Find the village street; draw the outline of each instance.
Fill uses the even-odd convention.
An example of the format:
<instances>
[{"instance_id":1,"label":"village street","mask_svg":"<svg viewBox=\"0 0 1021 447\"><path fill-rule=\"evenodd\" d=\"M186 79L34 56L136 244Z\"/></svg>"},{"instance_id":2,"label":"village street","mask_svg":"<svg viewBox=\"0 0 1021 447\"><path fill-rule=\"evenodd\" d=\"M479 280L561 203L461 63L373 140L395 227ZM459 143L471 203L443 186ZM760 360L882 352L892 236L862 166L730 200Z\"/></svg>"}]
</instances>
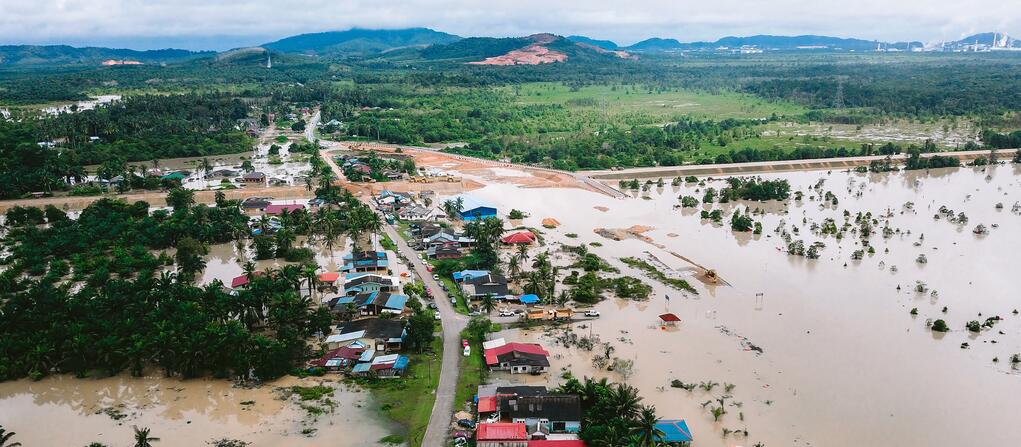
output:
<instances>
[{"instance_id":1,"label":"village street","mask_svg":"<svg viewBox=\"0 0 1021 447\"><path fill-rule=\"evenodd\" d=\"M462 356L462 348L460 340L461 331L467 326L468 318L456 312L448 296L433 277L415 251L411 249L395 227L383 221L383 230L389 238L395 242L399 251L407 260L409 265L432 293L442 321L441 333L443 349L440 377L436 391L436 397L428 426L422 442L422 446L440 446L445 444L454 408L455 391L459 373L459 362ZM338 178L343 178L343 172L328 152L324 151L323 159L334 171ZM363 197L362 200L372 206L371 197Z\"/></svg>"}]
</instances>

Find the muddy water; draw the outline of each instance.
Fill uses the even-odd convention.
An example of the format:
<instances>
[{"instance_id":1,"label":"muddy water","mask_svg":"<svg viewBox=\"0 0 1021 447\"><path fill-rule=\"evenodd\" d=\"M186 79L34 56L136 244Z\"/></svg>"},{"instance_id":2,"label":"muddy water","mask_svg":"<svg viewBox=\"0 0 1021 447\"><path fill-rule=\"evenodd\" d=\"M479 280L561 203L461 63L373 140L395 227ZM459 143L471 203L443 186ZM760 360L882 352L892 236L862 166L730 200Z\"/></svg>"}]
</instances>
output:
<instances>
[{"instance_id":1,"label":"muddy water","mask_svg":"<svg viewBox=\"0 0 1021 447\"><path fill-rule=\"evenodd\" d=\"M6 429L17 433L15 440L26 446L76 446L98 441L111 446L131 445L134 426L150 428L153 436L162 438L157 445L176 446L204 446L209 440L225 438L241 439L259 446L360 446L392 432L371 414L370 394L329 382L323 384L338 388L330 398L336 403L335 411L314 418L300 407L295 397L286 400L277 388L295 385L311 386L320 384L321 380L285 378L255 389L233 388L230 382L221 380L178 380L159 377L90 379L57 376L34 382L26 380L0 383L0 420Z\"/></svg>"},{"instance_id":2,"label":"muddy water","mask_svg":"<svg viewBox=\"0 0 1021 447\"><path fill-rule=\"evenodd\" d=\"M913 173L871 174L810 172L783 174L805 197L801 203L754 205L771 211L755 218L765 226L762 236L732 233L727 222L735 203L724 205L724 227L701 221L696 210L674 210L678 194L703 195L691 186L652 188L647 197L619 200L581 190L520 188L494 184L474 193L507 211L512 207L531 213L523 224L537 228L544 217L554 217L564 225L545 234L548 241L602 243L591 249L630 275L642 275L619 262L620 256L655 257L681 275L691 272L674 252L718 271L732 286L707 286L691 281L701 293L691 297L653 282L654 298L644 304L609 300L597 305L603 317L576 330L580 335L594 334L615 345L613 356L635 360L635 373L626 381L640 387L647 403L654 404L662 417L687 419L700 446L767 445L892 446L1017 444L1021 438L1016 422L1021 406L1021 374L1009 365L1010 354L1021 352L1021 317L1011 314L1021 303L1012 284L1021 240L1021 217L1010 210L1021 197L1021 172L1013 166L1002 166L986 170L968 168ZM885 240L880 233L871 238L877 254L852 262L851 253L861 247L855 237L823 238L809 233L807 223L834 216L840 225L843 210L881 215L892 209L889 225L902 233ZM620 374L592 369L592 353L556 346L552 332L512 330L501 334L509 339L538 340L551 349L553 369L620 380ZM797 224L807 245L818 240L827 244L818 261L790 256L776 249L783 244L773 232L782 220ZM734 383L726 413L718 423L700 404L723 395L722 384L710 392L670 388L670 381ZM614 241L593 234L594 227L625 228L638 224L652 226L651 243L635 239ZM820 208L808 190L821 179L840 205ZM942 204L971 218L966 226L932 218ZM977 335L964 330L965 323L995 315L1006 319ZM684 321L677 329L659 327L656 315L668 311L678 314ZM494 380L560 382L556 374L537 378L500 374L493 374ZM937 335L926 328L925 320L945 318L952 331ZM914 293L915 281L923 281L939 295ZM989 235L975 236L971 230L979 222L991 228ZM749 437L722 434L723 429L748 429ZM907 201L914 202L915 212L900 212ZM929 258L925 265L914 262L922 252ZM750 343L763 349L761 355L748 349Z\"/></svg>"}]
</instances>

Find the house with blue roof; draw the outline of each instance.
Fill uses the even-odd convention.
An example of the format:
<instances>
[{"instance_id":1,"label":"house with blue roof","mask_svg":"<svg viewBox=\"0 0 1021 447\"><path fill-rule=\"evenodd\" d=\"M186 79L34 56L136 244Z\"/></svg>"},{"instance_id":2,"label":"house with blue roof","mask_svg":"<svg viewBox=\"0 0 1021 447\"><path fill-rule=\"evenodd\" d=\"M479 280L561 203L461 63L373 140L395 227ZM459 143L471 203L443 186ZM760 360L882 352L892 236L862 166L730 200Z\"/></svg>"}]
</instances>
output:
<instances>
[{"instance_id":1,"label":"house with blue roof","mask_svg":"<svg viewBox=\"0 0 1021 447\"><path fill-rule=\"evenodd\" d=\"M382 251L368 251L348 254L343 257L344 265L341 270L347 273L380 272L387 272L389 267L386 253Z\"/></svg>"},{"instance_id":2,"label":"house with blue roof","mask_svg":"<svg viewBox=\"0 0 1021 447\"><path fill-rule=\"evenodd\" d=\"M339 297L335 300L330 300L331 308L336 312L341 312L349 305L354 306L360 316L374 316L382 314L389 314L402 315L407 309L408 296L404 295L381 291L370 292L360 293L356 295Z\"/></svg>"},{"instance_id":3,"label":"house with blue roof","mask_svg":"<svg viewBox=\"0 0 1021 447\"><path fill-rule=\"evenodd\" d=\"M689 446L693 439L691 432L684 419L660 419L655 425L656 429L662 432L664 436L657 436L657 441L671 445Z\"/></svg>"},{"instance_id":4,"label":"house with blue roof","mask_svg":"<svg viewBox=\"0 0 1021 447\"><path fill-rule=\"evenodd\" d=\"M345 275L342 286L342 294L352 296L362 293L383 291L384 292L397 292L399 288L398 280L394 277L382 275L375 273L349 273Z\"/></svg>"},{"instance_id":5,"label":"house with blue roof","mask_svg":"<svg viewBox=\"0 0 1021 447\"><path fill-rule=\"evenodd\" d=\"M452 277L455 282L460 282L464 280L478 277L482 277L490 274L490 270L462 270L464 271L453 272Z\"/></svg>"},{"instance_id":6,"label":"house with blue roof","mask_svg":"<svg viewBox=\"0 0 1021 447\"><path fill-rule=\"evenodd\" d=\"M461 198L462 203L461 210L457 217L464 221L474 221L497 216L497 208L494 206L471 194L461 194L449 198L448 200L456 201Z\"/></svg>"}]
</instances>

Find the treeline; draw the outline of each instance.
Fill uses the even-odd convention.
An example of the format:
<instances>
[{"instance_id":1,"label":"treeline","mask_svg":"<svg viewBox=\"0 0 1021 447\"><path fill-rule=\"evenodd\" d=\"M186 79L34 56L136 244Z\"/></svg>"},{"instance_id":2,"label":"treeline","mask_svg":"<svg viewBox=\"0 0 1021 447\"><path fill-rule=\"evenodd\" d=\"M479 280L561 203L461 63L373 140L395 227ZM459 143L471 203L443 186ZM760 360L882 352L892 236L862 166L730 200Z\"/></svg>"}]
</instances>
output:
<instances>
[{"instance_id":1,"label":"treeline","mask_svg":"<svg viewBox=\"0 0 1021 447\"><path fill-rule=\"evenodd\" d=\"M113 159L128 161L146 161L163 158L216 155L250 151L252 142L244 133L237 121L248 117L249 107L237 98L223 94L181 94L177 95L147 95L131 96L106 106L74 113L64 113L52 118L43 119L38 125L40 141L60 140L64 150L75 151L83 164L97 164ZM90 137L98 137L97 141L90 142Z\"/></svg>"},{"instance_id":2,"label":"treeline","mask_svg":"<svg viewBox=\"0 0 1021 447\"><path fill-rule=\"evenodd\" d=\"M815 70L810 66L796 66L775 71L773 79L750 82L744 87L745 91L769 99L790 101L822 109L839 107L910 117L927 117L996 114L1021 108L1021 80L1015 74L1018 68L1016 62L997 59L978 59L952 60L947 59L931 59L884 64L864 63L834 65L825 70ZM847 114L851 125L864 123L869 117L860 113Z\"/></svg>"}]
</instances>

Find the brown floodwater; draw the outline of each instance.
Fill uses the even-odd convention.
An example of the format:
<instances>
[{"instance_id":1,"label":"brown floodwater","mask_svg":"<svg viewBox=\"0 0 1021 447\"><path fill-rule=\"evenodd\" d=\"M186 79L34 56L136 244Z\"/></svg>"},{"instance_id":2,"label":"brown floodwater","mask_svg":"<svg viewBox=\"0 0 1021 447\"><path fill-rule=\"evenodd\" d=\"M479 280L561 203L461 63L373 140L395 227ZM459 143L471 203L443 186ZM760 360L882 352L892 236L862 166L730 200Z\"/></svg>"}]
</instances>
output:
<instances>
[{"instance_id":1,"label":"brown floodwater","mask_svg":"<svg viewBox=\"0 0 1021 447\"><path fill-rule=\"evenodd\" d=\"M79 379L67 376L49 377L37 382L26 380L0 383L0 421L6 430L18 433L14 439L26 446L77 446L97 442L113 446L131 445L133 441L133 426L148 427L160 446L204 446L210 440L226 438L243 440L258 446L362 446L393 432L374 415L369 393L320 378L299 379L287 377L257 388L234 388L229 381L210 379L180 380L157 376L137 378L122 376L100 379ZM280 389L296 385L313 386L321 383L337 389L330 397L336 405L333 411L314 417L301 407L295 395L287 399Z\"/></svg>"},{"instance_id":2,"label":"brown floodwater","mask_svg":"<svg viewBox=\"0 0 1021 447\"><path fill-rule=\"evenodd\" d=\"M578 189L531 189L497 184L472 192L499 206L502 214L514 207L530 214L523 224L538 229L543 218L556 217L563 225L544 234L548 243L600 243L590 249L630 276L646 276L618 260L631 255L668 268L668 276L687 277L700 293L691 296L647 279L655 291L647 303L608 299L595 307L603 317L574 326L579 335L593 334L615 346L612 356L635 361L634 373L625 381L640 388L646 403L654 404L661 417L687 419L699 446L796 445L849 446L1018 445L1021 441L1016 415L1021 414L1021 376L1008 359L1021 351L1021 317L1011 312L1021 307L1014 280L1021 241L1021 216L1011 209L1021 198L1021 170L1009 165L990 168L964 168L902 173L802 172L763 176L789 179L793 190L806 193L802 202L724 204L723 226L700 220L697 209L675 210L679 194L703 197L698 185L665 186L621 200ZM540 341L552 352L552 370L622 380L621 374L593 368L592 357L600 354L556 345L556 333L536 329L503 331L507 340ZM862 246L850 232L841 240L812 234L808 226L831 216L841 226L844 213L871 212L880 222L871 241L877 252L854 262L850 256ZM783 222L800 230L794 239L827 244L818 260L787 255L775 229ZM763 235L731 232L729 221L733 208L749 206L766 210L754 219L763 223ZM595 228L625 229L635 225L651 226L647 242L633 237L615 241L595 234ZM675 254L717 271L731 286L712 286L693 280L690 265ZM536 377L494 373L493 381L560 383L559 373ZM942 205L970 217L965 226L932 217ZM730 394L720 423L700 404ZM670 388L672 378L688 383L720 382L711 392ZM994 327L975 334L964 329L967 321L1003 317ZM676 328L661 328L657 315L673 311L684 321ZM926 328L926 320L944 318L952 331L938 335ZM818 198L828 190L840 200L838 205L821 206ZM975 235L971 230L980 223L989 228L988 235ZM748 429L748 436L723 433L723 429ZM896 233L884 239L881 229L887 222ZM918 280L926 283L926 293L914 292ZM810 189L821 179L825 181L817 193ZM720 189L725 183L717 180L706 185ZM924 253L928 263L915 262ZM734 384L728 394L722 384Z\"/></svg>"}]
</instances>

